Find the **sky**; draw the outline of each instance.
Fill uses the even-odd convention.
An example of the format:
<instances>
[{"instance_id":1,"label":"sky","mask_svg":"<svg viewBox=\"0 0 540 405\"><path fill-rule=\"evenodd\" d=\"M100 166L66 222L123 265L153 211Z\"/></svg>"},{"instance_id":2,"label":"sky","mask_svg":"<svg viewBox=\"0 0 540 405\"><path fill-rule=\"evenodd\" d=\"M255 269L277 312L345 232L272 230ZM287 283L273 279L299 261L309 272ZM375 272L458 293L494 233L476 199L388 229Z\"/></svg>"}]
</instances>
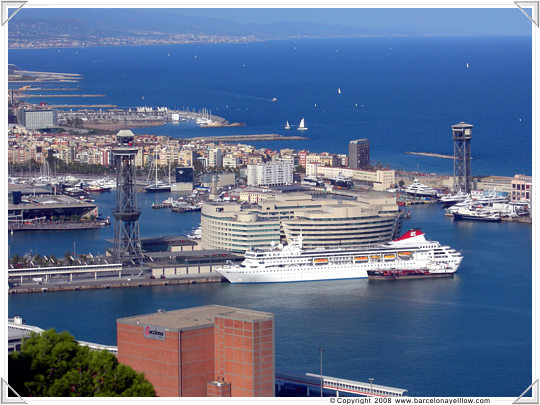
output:
<instances>
[{"instance_id":1,"label":"sky","mask_svg":"<svg viewBox=\"0 0 540 405\"><path fill-rule=\"evenodd\" d=\"M276 22L308 22L338 24L361 28L394 28L417 29L422 30L426 34L465 35L531 35L532 29L532 23L517 6L510 8L363 8L303 8L285 9L281 8L255 9L222 8L218 9L183 9L175 11L184 15L216 17L241 22L269 23Z\"/></svg>"}]
</instances>

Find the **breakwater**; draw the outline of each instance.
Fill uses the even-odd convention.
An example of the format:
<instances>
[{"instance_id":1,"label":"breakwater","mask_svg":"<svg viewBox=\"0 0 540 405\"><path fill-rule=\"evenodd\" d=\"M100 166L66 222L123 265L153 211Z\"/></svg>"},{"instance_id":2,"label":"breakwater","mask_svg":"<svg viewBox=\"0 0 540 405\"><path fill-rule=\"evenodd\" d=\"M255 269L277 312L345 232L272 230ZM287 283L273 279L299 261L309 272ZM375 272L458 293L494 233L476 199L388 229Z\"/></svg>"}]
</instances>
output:
<instances>
[{"instance_id":1,"label":"breakwater","mask_svg":"<svg viewBox=\"0 0 540 405\"><path fill-rule=\"evenodd\" d=\"M219 141L230 142L241 141L245 141L280 140L305 140L310 138L299 136L288 136L277 134L254 134L250 135L224 135L203 137L199 137L189 138L196 140Z\"/></svg>"}]
</instances>

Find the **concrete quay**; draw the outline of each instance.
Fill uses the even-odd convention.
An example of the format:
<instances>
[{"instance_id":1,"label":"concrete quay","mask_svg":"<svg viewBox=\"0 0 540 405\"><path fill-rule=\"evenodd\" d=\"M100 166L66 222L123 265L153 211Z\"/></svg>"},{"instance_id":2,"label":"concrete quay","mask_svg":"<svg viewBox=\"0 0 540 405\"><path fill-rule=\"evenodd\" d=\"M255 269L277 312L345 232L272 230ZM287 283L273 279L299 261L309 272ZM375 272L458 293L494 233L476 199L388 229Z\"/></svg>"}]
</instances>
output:
<instances>
[{"instance_id":1,"label":"concrete quay","mask_svg":"<svg viewBox=\"0 0 540 405\"><path fill-rule=\"evenodd\" d=\"M128 287L141 287L206 283L214 283L225 282L225 278L219 275L208 273L203 274L188 276L165 278L156 279L142 278L128 278L100 279L92 281L76 281L65 283L27 284L9 288L8 293L13 294L47 292L84 290L95 289L123 288Z\"/></svg>"}]
</instances>

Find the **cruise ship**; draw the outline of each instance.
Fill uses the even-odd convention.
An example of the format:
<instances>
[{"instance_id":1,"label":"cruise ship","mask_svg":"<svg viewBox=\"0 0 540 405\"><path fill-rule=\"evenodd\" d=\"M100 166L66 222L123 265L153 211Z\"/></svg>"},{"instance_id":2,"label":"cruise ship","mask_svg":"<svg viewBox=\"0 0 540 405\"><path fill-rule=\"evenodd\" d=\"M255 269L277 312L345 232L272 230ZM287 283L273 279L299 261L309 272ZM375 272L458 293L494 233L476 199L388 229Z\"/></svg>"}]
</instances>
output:
<instances>
[{"instance_id":1,"label":"cruise ship","mask_svg":"<svg viewBox=\"0 0 540 405\"><path fill-rule=\"evenodd\" d=\"M245 254L245 260L239 265L225 266L215 270L232 283L258 283L308 281L363 278L382 279L421 278L451 276L457 271L462 259L462 254L447 246L441 246L439 242L428 241L421 230L413 229L394 241L379 245L362 247L355 249L302 249L302 236L286 247L279 246L269 250L248 250Z\"/></svg>"}]
</instances>

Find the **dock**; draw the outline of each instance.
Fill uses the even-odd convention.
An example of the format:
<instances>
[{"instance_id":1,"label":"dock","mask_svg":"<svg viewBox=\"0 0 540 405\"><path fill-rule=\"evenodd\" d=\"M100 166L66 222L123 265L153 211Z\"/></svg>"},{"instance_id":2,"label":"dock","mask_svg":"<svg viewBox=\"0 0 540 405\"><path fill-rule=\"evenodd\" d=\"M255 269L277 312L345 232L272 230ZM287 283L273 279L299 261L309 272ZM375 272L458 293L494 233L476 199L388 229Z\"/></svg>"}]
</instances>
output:
<instances>
[{"instance_id":1,"label":"dock","mask_svg":"<svg viewBox=\"0 0 540 405\"><path fill-rule=\"evenodd\" d=\"M8 290L8 294L34 293L38 293L62 291L74 291L96 289L123 288L128 287L143 287L192 284L205 283L219 283L227 281L220 275L209 275L197 276L189 276L174 278L159 279L137 278L130 278L126 277L110 280L99 280L92 282L77 282L57 284L23 285L13 287Z\"/></svg>"},{"instance_id":2,"label":"dock","mask_svg":"<svg viewBox=\"0 0 540 405\"><path fill-rule=\"evenodd\" d=\"M95 229L110 225L110 221L106 220L100 221L75 221L53 222L25 221L8 221L8 231L18 232L19 231L57 231L74 230Z\"/></svg>"}]
</instances>

